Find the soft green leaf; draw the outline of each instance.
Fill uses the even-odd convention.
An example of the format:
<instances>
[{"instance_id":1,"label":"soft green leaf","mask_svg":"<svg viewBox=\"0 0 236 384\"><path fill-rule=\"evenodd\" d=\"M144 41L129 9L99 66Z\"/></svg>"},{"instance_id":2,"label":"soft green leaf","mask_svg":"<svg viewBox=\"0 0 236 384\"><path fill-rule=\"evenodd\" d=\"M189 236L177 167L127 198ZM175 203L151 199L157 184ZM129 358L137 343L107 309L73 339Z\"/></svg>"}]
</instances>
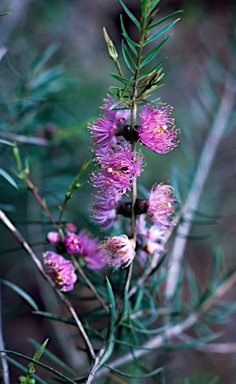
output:
<instances>
[{"instance_id":1,"label":"soft green leaf","mask_svg":"<svg viewBox=\"0 0 236 384\"><path fill-rule=\"evenodd\" d=\"M60 359L51 352L46 349L44 351L44 356L51 360L52 362L62 369L63 369L69 373L70 374L75 376L76 374L73 370ZM33 347L38 348L40 347L40 344L36 341L34 339L30 338L28 341Z\"/></svg>"},{"instance_id":2,"label":"soft green leaf","mask_svg":"<svg viewBox=\"0 0 236 384\"><path fill-rule=\"evenodd\" d=\"M142 61L141 66L140 64L140 68L141 68L147 64L153 59L155 58L155 57L159 52L164 43L167 41L170 36L166 36L168 37L165 37L159 45L149 52L147 54L143 55L143 58L146 57L146 59Z\"/></svg>"},{"instance_id":3,"label":"soft green leaf","mask_svg":"<svg viewBox=\"0 0 236 384\"><path fill-rule=\"evenodd\" d=\"M113 335L114 325L115 325L116 313L116 305L114 296L112 288L108 278L106 276L106 286L108 303L109 311L109 321L108 330L107 341L109 342L111 339Z\"/></svg>"},{"instance_id":4,"label":"soft green leaf","mask_svg":"<svg viewBox=\"0 0 236 384\"><path fill-rule=\"evenodd\" d=\"M59 48L58 44L51 44L43 53L43 54L34 61L32 65L32 68L35 73L39 72L41 69L45 64L55 53L58 49Z\"/></svg>"},{"instance_id":5,"label":"soft green leaf","mask_svg":"<svg viewBox=\"0 0 236 384\"><path fill-rule=\"evenodd\" d=\"M130 82L130 80L122 77L116 74L112 73L111 72L111 76L115 78L117 80L125 84L125 85Z\"/></svg>"},{"instance_id":6,"label":"soft green leaf","mask_svg":"<svg viewBox=\"0 0 236 384\"><path fill-rule=\"evenodd\" d=\"M137 49L136 51L135 46L138 47L140 47L140 44L137 43L132 40L129 36L124 26L122 15L120 15L120 19L122 31L123 32L122 34L128 44L130 48L133 52L136 57L137 55Z\"/></svg>"},{"instance_id":7,"label":"soft green leaf","mask_svg":"<svg viewBox=\"0 0 236 384\"><path fill-rule=\"evenodd\" d=\"M6 360L15 367L21 372L25 374L29 373L28 372L28 369L23 365L21 364L17 361L6 355ZM33 374L32 377L35 378L37 383L42 384L49 384L43 380L38 376L35 374Z\"/></svg>"},{"instance_id":8,"label":"soft green leaf","mask_svg":"<svg viewBox=\"0 0 236 384\"><path fill-rule=\"evenodd\" d=\"M137 27L139 30L140 28L140 24L133 14L132 14L123 2L122 0L118 0L125 11L129 17Z\"/></svg>"},{"instance_id":9,"label":"soft green leaf","mask_svg":"<svg viewBox=\"0 0 236 384\"><path fill-rule=\"evenodd\" d=\"M43 344L40 345L39 343L39 346L36 351L33 357L34 360L39 361L39 360L44 352L45 349L49 339L46 339Z\"/></svg>"},{"instance_id":10,"label":"soft green leaf","mask_svg":"<svg viewBox=\"0 0 236 384\"><path fill-rule=\"evenodd\" d=\"M36 311L40 310L39 309L36 303L28 293L27 293L21 288L13 283L6 280L0 280L2 283L10 288L14 291L20 296Z\"/></svg>"},{"instance_id":11,"label":"soft green leaf","mask_svg":"<svg viewBox=\"0 0 236 384\"><path fill-rule=\"evenodd\" d=\"M124 377L130 378L134 378L138 379L147 378L155 375L162 372L163 371L163 367L160 367L153 371L146 374L141 374L137 375L129 374L124 372L111 367L109 367L109 365L104 364L106 368L107 368L113 372L114 372Z\"/></svg>"},{"instance_id":12,"label":"soft green leaf","mask_svg":"<svg viewBox=\"0 0 236 384\"><path fill-rule=\"evenodd\" d=\"M14 351L8 350L0 350L0 353L12 354L16 356L20 357L37 365L52 373L66 381L66 383L76 384L76 382L71 379L70 379L56 370L46 365L20 353Z\"/></svg>"},{"instance_id":13,"label":"soft green leaf","mask_svg":"<svg viewBox=\"0 0 236 384\"><path fill-rule=\"evenodd\" d=\"M3 144L10 145L8 146L13 146L13 148L15 144L9 141L2 139L0 139L0 143Z\"/></svg>"},{"instance_id":14,"label":"soft green leaf","mask_svg":"<svg viewBox=\"0 0 236 384\"><path fill-rule=\"evenodd\" d=\"M181 10L177 10L179 11L176 11L162 19L155 23L150 25L147 29L149 30L156 27L162 23L169 19L177 14L184 12Z\"/></svg>"},{"instance_id":15,"label":"soft green leaf","mask_svg":"<svg viewBox=\"0 0 236 384\"><path fill-rule=\"evenodd\" d=\"M133 73L137 68L137 67L130 55L124 42L123 40L122 43L122 52L124 60L127 66L130 70Z\"/></svg>"},{"instance_id":16,"label":"soft green leaf","mask_svg":"<svg viewBox=\"0 0 236 384\"><path fill-rule=\"evenodd\" d=\"M0 169L0 176L1 176L10 184L15 188L18 189L18 187L15 181L12 177L12 176L7 173L6 171L1 168Z\"/></svg>"},{"instance_id":17,"label":"soft green leaf","mask_svg":"<svg viewBox=\"0 0 236 384\"><path fill-rule=\"evenodd\" d=\"M159 37L168 30L177 22L181 19L179 18L177 19L172 22L171 22L161 29L152 35L146 40L145 45L153 41Z\"/></svg>"}]
</instances>

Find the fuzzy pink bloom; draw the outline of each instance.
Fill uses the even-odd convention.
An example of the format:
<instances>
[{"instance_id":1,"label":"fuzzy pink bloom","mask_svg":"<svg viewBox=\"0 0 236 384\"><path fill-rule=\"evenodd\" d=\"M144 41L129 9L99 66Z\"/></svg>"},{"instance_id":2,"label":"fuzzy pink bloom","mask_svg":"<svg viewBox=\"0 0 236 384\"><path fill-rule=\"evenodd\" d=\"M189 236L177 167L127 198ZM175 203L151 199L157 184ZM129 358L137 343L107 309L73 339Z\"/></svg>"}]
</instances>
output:
<instances>
[{"instance_id":1,"label":"fuzzy pink bloom","mask_svg":"<svg viewBox=\"0 0 236 384\"><path fill-rule=\"evenodd\" d=\"M48 251L43 254L43 259L46 270L50 276L54 279L57 286L60 290L65 292L73 290L75 283L77 279L72 262L59 255L52 251Z\"/></svg>"},{"instance_id":2,"label":"fuzzy pink bloom","mask_svg":"<svg viewBox=\"0 0 236 384\"><path fill-rule=\"evenodd\" d=\"M119 235L121 236L117 236L109 238L103 242L102 247L109 255L110 256L107 256L106 260L109 266L114 266L116 270L117 269L123 266L124 268L129 266L132 262L135 256L135 249L134 251L135 244L133 240L128 238L126 235Z\"/></svg>"},{"instance_id":3,"label":"fuzzy pink bloom","mask_svg":"<svg viewBox=\"0 0 236 384\"><path fill-rule=\"evenodd\" d=\"M105 117L103 116L91 124L88 125L88 128L91 134L94 143L99 146L102 147L106 147L110 144L115 144L117 143L117 139L115 136L116 130L116 126L115 122L111 121Z\"/></svg>"},{"instance_id":4,"label":"fuzzy pink bloom","mask_svg":"<svg viewBox=\"0 0 236 384\"><path fill-rule=\"evenodd\" d=\"M100 269L104 267L105 266L105 262L103 261L106 256L106 254L104 250L99 248L99 244L96 238L92 238L88 231L83 230L77 235L80 239L81 245L80 252L79 252L84 261L85 261L87 268L95 270L96 269Z\"/></svg>"},{"instance_id":5,"label":"fuzzy pink bloom","mask_svg":"<svg viewBox=\"0 0 236 384\"><path fill-rule=\"evenodd\" d=\"M81 242L79 236L74 233L69 232L65 237L64 242L64 244L68 253L73 253L71 254L78 253L80 250L81 246Z\"/></svg>"},{"instance_id":6,"label":"fuzzy pink bloom","mask_svg":"<svg viewBox=\"0 0 236 384\"><path fill-rule=\"evenodd\" d=\"M114 98L109 95L108 94L108 98L104 100L106 102L105 103L101 108L104 113L108 119L117 124L120 123L124 123L130 118L131 114L131 110L125 108L125 104L121 102L116 105L114 109L109 109L117 102Z\"/></svg>"},{"instance_id":7,"label":"fuzzy pink bloom","mask_svg":"<svg viewBox=\"0 0 236 384\"><path fill-rule=\"evenodd\" d=\"M143 169L142 168L144 161L144 157L142 154L138 154L136 151L132 152L132 146L124 141L122 143L111 148L109 146L106 150L100 149L94 150L97 157L96 158L97 163L101 165L101 169L92 173L92 180L94 187L102 189L107 189L109 193L115 190L120 194L125 194L127 190L130 190L133 182L133 178L140 176Z\"/></svg>"},{"instance_id":8,"label":"fuzzy pink bloom","mask_svg":"<svg viewBox=\"0 0 236 384\"><path fill-rule=\"evenodd\" d=\"M65 225L66 231L67 229L70 233L71 232L75 233L77 230L77 228L75 224L71 222L67 222Z\"/></svg>"},{"instance_id":9,"label":"fuzzy pink bloom","mask_svg":"<svg viewBox=\"0 0 236 384\"><path fill-rule=\"evenodd\" d=\"M166 154L178 145L177 138L179 131L174 124L174 119L170 116L172 108L170 106L164 105L154 106L150 104L146 104L143 108L140 114L141 120L141 124L138 128L138 133L140 141L149 149L156 152L160 154Z\"/></svg>"},{"instance_id":10,"label":"fuzzy pink bloom","mask_svg":"<svg viewBox=\"0 0 236 384\"><path fill-rule=\"evenodd\" d=\"M116 208L121 198L121 196L115 191L109 193L107 190L101 189L95 196L96 200L93 206L92 213L92 219L97 225L101 225L103 229L104 230L105 230L109 229L117 218Z\"/></svg>"},{"instance_id":11,"label":"fuzzy pink bloom","mask_svg":"<svg viewBox=\"0 0 236 384\"><path fill-rule=\"evenodd\" d=\"M136 226L137 242L139 245L137 252L136 252L142 266L144 266L148 255L152 255L157 252L160 256L165 251L164 246L165 241L166 243L165 233L159 226L153 225L148 228L146 224L146 214L142 214L136 221Z\"/></svg>"},{"instance_id":12,"label":"fuzzy pink bloom","mask_svg":"<svg viewBox=\"0 0 236 384\"><path fill-rule=\"evenodd\" d=\"M147 213L155 224L160 227L164 231L169 229L176 224L175 219L175 214L178 207L178 203L177 199L173 194L174 190L172 186L168 185L163 185L165 184L161 183L152 187L150 192L150 196L147 202Z\"/></svg>"},{"instance_id":13,"label":"fuzzy pink bloom","mask_svg":"<svg viewBox=\"0 0 236 384\"><path fill-rule=\"evenodd\" d=\"M46 238L48 243L52 245L56 245L58 244L60 240L60 236L58 232L53 231L49 231L51 232L48 232Z\"/></svg>"}]
</instances>

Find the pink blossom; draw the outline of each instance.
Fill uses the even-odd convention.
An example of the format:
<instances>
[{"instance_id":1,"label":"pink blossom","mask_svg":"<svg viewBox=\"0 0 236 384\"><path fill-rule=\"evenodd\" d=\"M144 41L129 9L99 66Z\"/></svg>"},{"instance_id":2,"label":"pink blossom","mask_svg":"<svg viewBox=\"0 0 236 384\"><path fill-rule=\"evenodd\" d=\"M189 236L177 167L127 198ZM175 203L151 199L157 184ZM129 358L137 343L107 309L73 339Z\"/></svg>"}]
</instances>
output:
<instances>
[{"instance_id":1,"label":"pink blossom","mask_svg":"<svg viewBox=\"0 0 236 384\"><path fill-rule=\"evenodd\" d=\"M174 118L170 117L172 107L165 105L154 106L150 104L146 104L143 108L140 114L141 120L141 125L137 128L140 141L149 149L154 151L160 154L166 154L178 145L177 138L179 131L174 124Z\"/></svg>"},{"instance_id":2,"label":"pink blossom","mask_svg":"<svg viewBox=\"0 0 236 384\"><path fill-rule=\"evenodd\" d=\"M165 184L161 183L153 186L150 192L150 196L147 202L147 213L155 224L165 231L172 227L176 224L175 219L175 215L178 204L177 198L173 194L174 190L172 186L168 185L163 185Z\"/></svg>"},{"instance_id":3,"label":"pink blossom","mask_svg":"<svg viewBox=\"0 0 236 384\"><path fill-rule=\"evenodd\" d=\"M116 236L109 238L108 238L103 242L102 247L105 251L106 250L109 255L107 256L106 260L109 266L114 266L116 270L117 269L121 267L128 267L132 262L135 256L135 244L133 239L129 239L126 235L119 235L121 236Z\"/></svg>"},{"instance_id":4,"label":"pink blossom","mask_svg":"<svg viewBox=\"0 0 236 384\"><path fill-rule=\"evenodd\" d=\"M64 242L64 244L68 253L73 253L71 254L77 253L80 251L81 243L80 238L74 233L69 232L65 237Z\"/></svg>"},{"instance_id":5,"label":"pink blossom","mask_svg":"<svg viewBox=\"0 0 236 384\"><path fill-rule=\"evenodd\" d=\"M78 235L79 238L81 243L80 254L84 261L85 261L87 268L92 269L100 269L104 267L105 263L104 261L103 261L106 256L106 254L104 250L99 248L99 244L96 238L92 238L88 231L82 230Z\"/></svg>"},{"instance_id":6,"label":"pink blossom","mask_svg":"<svg viewBox=\"0 0 236 384\"><path fill-rule=\"evenodd\" d=\"M112 105L113 105L117 102L114 98L109 95L108 94L108 98L104 100L105 104L101 107L102 110L105 114L108 119L117 124L120 123L124 123L130 118L131 114L131 110L125 108L125 104L121 102L116 105L113 109L111 109Z\"/></svg>"},{"instance_id":7,"label":"pink blossom","mask_svg":"<svg viewBox=\"0 0 236 384\"><path fill-rule=\"evenodd\" d=\"M74 282L75 283L77 279L72 262L59 255L52 251L48 251L43 254L43 258L46 271L48 272L50 276L54 279L57 286L61 291L65 291L65 292L73 290L74 286Z\"/></svg>"},{"instance_id":8,"label":"pink blossom","mask_svg":"<svg viewBox=\"0 0 236 384\"><path fill-rule=\"evenodd\" d=\"M48 243L55 246L56 245L58 244L60 240L60 236L58 232L53 231L49 231L51 232L48 232L46 238Z\"/></svg>"},{"instance_id":9,"label":"pink blossom","mask_svg":"<svg viewBox=\"0 0 236 384\"><path fill-rule=\"evenodd\" d=\"M71 232L75 233L77 230L77 228L75 224L71 222L67 222L65 225L66 231L67 229L70 233Z\"/></svg>"},{"instance_id":10,"label":"pink blossom","mask_svg":"<svg viewBox=\"0 0 236 384\"><path fill-rule=\"evenodd\" d=\"M132 146L124 141L122 143L114 146L113 148L107 147L106 150L101 149L93 150L97 156L95 159L102 168L92 173L92 180L94 187L102 189L106 187L109 193L115 190L120 194L125 194L127 190L131 190L131 188L134 178L140 176L143 169L142 168L144 161L144 156L132 150Z\"/></svg>"},{"instance_id":11,"label":"pink blossom","mask_svg":"<svg viewBox=\"0 0 236 384\"><path fill-rule=\"evenodd\" d=\"M94 143L99 146L102 147L106 147L110 144L115 144L117 143L117 139L115 136L116 130L116 126L115 122L111 121L105 117L103 116L91 124L89 124L88 128L91 134Z\"/></svg>"},{"instance_id":12,"label":"pink blossom","mask_svg":"<svg viewBox=\"0 0 236 384\"><path fill-rule=\"evenodd\" d=\"M106 189L101 189L95 196L96 200L93 206L92 215L92 219L97 225L101 225L104 231L110 228L113 224L117 217L116 209L121 197L115 190L109 193Z\"/></svg>"},{"instance_id":13,"label":"pink blossom","mask_svg":"<svg viewBox=\"0 0 236 384\"><path fill-rule=\"evenodd\" d=\"M141 265L144 266L148 255L154 255L152 254L157 253L160 255L165 251L164 246L165 241L166 243L165 233L159 226L153 225L147 228L146 221L146 214L141 214L136 221L136 231L137 237L138 249L136 253Z\"/></svg>"}]
</instances>

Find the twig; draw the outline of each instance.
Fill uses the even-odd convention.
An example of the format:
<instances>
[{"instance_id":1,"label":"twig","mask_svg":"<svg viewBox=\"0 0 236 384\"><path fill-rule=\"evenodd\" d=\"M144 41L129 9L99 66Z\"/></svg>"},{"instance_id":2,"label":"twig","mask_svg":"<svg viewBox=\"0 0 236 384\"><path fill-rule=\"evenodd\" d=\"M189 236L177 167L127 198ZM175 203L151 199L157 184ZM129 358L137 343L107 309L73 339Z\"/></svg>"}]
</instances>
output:
<instances>
[{"instance_id":1,"label":"twig","mask_svg":"<svg viewBox=\"0 0 236 384\"><path fill-rule=\"evenodd\" d=\"M91 343L85 330L78 316L70 302L56 286L50 277L45 271L40 261L35 254L29 245L21 234L7 217L4 212L0 210L0 219L11 232L13 235L30 256L37 268L41 274L49 283L55 291L65 305L68 309L75 321L83 339L91 357L94 361L95 357L95 353Z\"/></svg>"},{"instance_id":2,"label":"twig","mask_svg":"<svg viewBox=\"0 0 236 384\"><path fill-rule=\"evenodd\" d=\"M191 229L194 212L198 206L199 200L212 165L218 147L225 130L235 102L235 89L232 88L232 80L231 76L228 76L225 85L224 91L218 111L211 129L203 147L198 163L194 178L185 204L183 210L183 222L178 225L176 236L173 246L169 264L170 266L170 270L166 282L166 291L165 293L167 301L170 301L174 294L177 286L180 272L188 235Z\"/></svg>"},{"instance_id":3,"label":"twig","mask_svg":"<svg viewBox=\"0 0 236 384\"><path fill-rule=\"evenodd\" d=\"M3 351L1 354L0 352L0 356L2 368L2 372L3 384L10 384L10 379L8 365L6 359L6 355ZM1 289L1 285L0 288L0 350L5 350L4 340L3 338L2 319L2 310Z\"/></svg>"},{"instance_id":4,"label":"twig","mask_svg":"<svg viewBox=\"0 0 236 384\"><path fill-rule=\"evenodd\" d=\"M196 324L200 317L205 314L208 309L220 298L224 296L232 287L236 282L236 270L227 280L223 282L211 296L206 299L198 309L181 322L171 326L162 333L154 337L150 340L144 343L135 353L135 357L139 358L153 351L153 349L158 349L165 345L167 340L169 340L182 334L183 332ZM108 364L110 368L116 368L120 366L128 363L134 359L134 352L125 355ZM101 368L97 374L97 377L100 377L106 374L109 368Z\"/></svg>"}]
</instances>

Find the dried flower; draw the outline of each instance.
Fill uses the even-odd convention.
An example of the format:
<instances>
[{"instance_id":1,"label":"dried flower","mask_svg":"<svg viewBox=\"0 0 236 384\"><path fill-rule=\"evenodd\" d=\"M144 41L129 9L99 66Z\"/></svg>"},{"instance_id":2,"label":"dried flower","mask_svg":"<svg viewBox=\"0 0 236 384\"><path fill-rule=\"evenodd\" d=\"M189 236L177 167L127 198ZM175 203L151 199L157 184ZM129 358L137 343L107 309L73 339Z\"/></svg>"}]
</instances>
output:
<instances>
[{"instance_id":1,"label":"dried flower","mask_svg":"<svg viewBox=\"0 0 236 384\"><path fill-rule=\"evenodd\" d=\"M106 256L106 254L104 250L99 248L99 244L96 238L92 238L88 232L84 230L82 230L78 235L79 238L81 243L80 254L83 259L86 263L86 266L90 269L100 269L105 266L105 262L103 261Z\"/></svg>"},{"instance_id":2,"label":"dried flower","mask_svg":"<svg viewBox=\"0 0 236 384\"><path fill-rule=\"evenodd\" d=\"M150 192L150 196L147 202L147 213L155 224L165 231L172 227L176 224L175 219L175 214L178 204L177 198L173 194L174 190L172 186L168 185L163 185L165 184L161 183L153 186Z\"/></svg>"},{"instance_id":3,"label":"dried flower","mask_svg":"<svg viewBox=\"0 0 236 384\"><path fill-rule=\"evenodd\" d=\"M103 189L107 188L108 192L111 193L115 190L120 194L125 194L127 190L130 190L132 185L133 179L141 174L144 160L144 156L132 150L132 146L124 141L118 145L115 145L113 149L109 147L104 150L102 149L94 150L97 156L95 160L101 165L101 169L92 173L92 180L94 187L98 188Z\"/></svg>"},{"instance_id":4,"label":"dried flower","mask_svg":"<svg viewBox=\"0 0 236 384\"><path fill-rule=\"evenodd\" d=\"M126 235L121 235L119 236L111 237L104 241L101 247L105 250L106 250L109 255L107 256L106 260L109 266L114 266L116 270L122 266L124 267L124 268L129 266L132 262L135 256L135 243L133 239L129 239Z\"/></svg>"},{"instance_id":5,"label":"dried flower","mask_svg":"<svg viewBox=\"0 0 236 384\"><path fill-rule=\"evenodd\" d=\"M74 233L69 232L65 237L64 242L65 248L66 246L66 251L69 253L77 253L80 251L81 243L80 238Z\"/></svg>"},{"instance_id":6,"label":"dried flower","mask_svg":"<svg viewBox=\"0 0 236 384\"><path fill-rule=\"evenodd\" d=\"M49 274L54 279L56 284L61 291L65 291L66 292L72 290L77 279L72 262L52 251L48 251L43 254L44 263L46 270Z\"/></svg>"},{"instance_id":7,"label":"dried flower","mask_svg":"<svg viewBox=\"0 0 236 384\"><path fill-rule=\"evenodd\" d=\"M172 107L165 105L154 106L150 104L146 104L143 108L140 114L141 120L141 125L137 128L140 141L149 149L156 152L160 154L166 154L178 145L177 138L179 131L174 124L174 118L170 117Z\"/></svg>"},{"instance_id":8,"label":"dried flower","mask_svg":"<svg viewBox=\"0 0 236 384\"><path fill-rule=\"evenodd\" d=\"M101 225L105 231L110 228L113 224L117 217L116 209L119 201L120 201L121 197L115 190L109 193L106 189L101 189L95 196L96 200L93 206L92 215L92 219L97 225Z\"/></svg>"}]
</instances>

